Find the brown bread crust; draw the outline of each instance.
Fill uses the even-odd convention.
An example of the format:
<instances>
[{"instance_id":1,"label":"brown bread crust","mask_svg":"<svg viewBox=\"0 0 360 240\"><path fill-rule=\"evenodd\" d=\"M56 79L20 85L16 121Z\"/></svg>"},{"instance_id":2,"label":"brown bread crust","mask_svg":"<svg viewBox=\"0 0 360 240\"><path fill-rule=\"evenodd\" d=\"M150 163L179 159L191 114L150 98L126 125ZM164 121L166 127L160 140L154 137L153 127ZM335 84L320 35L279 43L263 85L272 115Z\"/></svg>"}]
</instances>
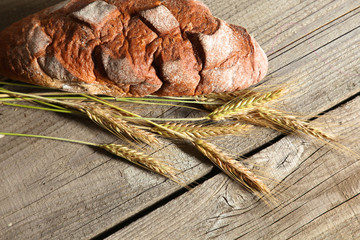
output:
<instances>
[{"instance_id":1,"label":"brown bread crust","mask_svg":"<svg viewBox=\"0 0 360 240\"><path fill-rule=\"evenodd\" d=\"M217 92L233 91L247 87L261 80L267 72L267 59L264 52L244 28L228 24L212 15L204 4L195 0L166 0L162 1L148 0L68 0L34 14L13 24L0 33L0 73L10 78L38 85L61 89L67 91L116 96L130 96L161 95L174 96L203 94Z\"/></svg>"}]
</instances>

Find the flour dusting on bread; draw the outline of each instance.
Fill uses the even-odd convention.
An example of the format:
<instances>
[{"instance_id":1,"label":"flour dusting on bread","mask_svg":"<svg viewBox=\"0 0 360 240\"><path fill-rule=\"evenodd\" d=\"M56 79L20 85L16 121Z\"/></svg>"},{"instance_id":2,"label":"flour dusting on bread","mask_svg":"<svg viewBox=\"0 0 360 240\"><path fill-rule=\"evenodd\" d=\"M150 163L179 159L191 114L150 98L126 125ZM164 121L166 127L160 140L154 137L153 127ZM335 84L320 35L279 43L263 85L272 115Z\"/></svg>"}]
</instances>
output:
<instances>
[{"instance_id":1,"label":"flour dusting on bread","mask_svg":"<svg viewBox=\"0 0 360 240\"><path fill-rule=\"evenodd\" d=\"M177 96L205 94L213 92L227 92L246 88L259 81L266 75L268 62L265 53L244 28L229 24L211 15L210 10L201 2L194 0L127 0L68 0L34 14L13 24L0 33L0 73L13 79L39 85L61 89L66 91L117 96L134 96L157 95Z\"/></svg>"}]
</instances>

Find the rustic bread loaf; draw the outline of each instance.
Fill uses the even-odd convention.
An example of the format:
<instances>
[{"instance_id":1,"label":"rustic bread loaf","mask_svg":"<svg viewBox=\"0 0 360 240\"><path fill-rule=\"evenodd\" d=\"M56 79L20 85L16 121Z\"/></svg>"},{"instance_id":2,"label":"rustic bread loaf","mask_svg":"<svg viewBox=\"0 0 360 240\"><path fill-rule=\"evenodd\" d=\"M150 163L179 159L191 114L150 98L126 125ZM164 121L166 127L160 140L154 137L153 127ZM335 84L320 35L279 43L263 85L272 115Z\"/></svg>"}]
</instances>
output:
<instances>
[{"instance_id":1,"label":"rustic bread loaf","mask_svg":"<svg viewBox=\"0 0 360 240\"><path fill-rule=\"evenodd\" d=\"M203 3L195 0L166 0L162 1L148 0L67 0L21 20L13 24L0 33L0 73L13 79L44 86L75 92L121 96L165 95L171 96L204 94L214 92L233 91L247 87L261 80L267 72L267 59L264 52L244 28L228 24L214 17Z\"/></svg>"}]
</instances>

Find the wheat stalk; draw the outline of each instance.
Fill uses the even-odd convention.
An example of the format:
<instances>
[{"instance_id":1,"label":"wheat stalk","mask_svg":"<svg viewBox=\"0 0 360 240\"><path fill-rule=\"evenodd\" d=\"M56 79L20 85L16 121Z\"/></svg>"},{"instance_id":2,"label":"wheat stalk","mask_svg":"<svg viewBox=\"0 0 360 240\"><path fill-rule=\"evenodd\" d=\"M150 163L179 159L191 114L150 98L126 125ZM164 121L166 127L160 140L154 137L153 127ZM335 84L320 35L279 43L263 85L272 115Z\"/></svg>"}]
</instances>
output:
<instances>
[{"instance_id":1,"label":"wheat stalk","mask_svg":"<svg viewBox=\"0 0 360 240\"><path fill-rule=\"evenodd\" d=\"M0 136L13 136L28 137L46 139L55 140L80 144L101 148L115 155L123 158L137 165L146 169L162 175L180 184L176 176L180 171L166 164L160 160L149 156L141 152L127 147L123 145L117 144L99 144L78 140L47 136L28 134L12 133L0 132Z\"/></svg>"},{"instance_id":2,"label":"wheat stalk","mask_svg":"<svg viewBox=\"0 0 360 240\"><path fill-rule=\"evenodd\" d=\"M188 124L168 122L169 123L160 124L161 126L186 135L191 138L206 138L224 135L235 135L249 127L248 125L241 123L236 122L234 123L223 125L212 125L206 126L195 124ZM173 133L158 127L159 126L154 126L151 130L158 133L162 136L172 138L180 138L174 135Z\"/></svg>"},{"instance_id":3,"label":"wheat stalk","mask_svg":"<svg viewBox=\"0 0 360 240\"><path fill-rule=\"evenodd\" d=\"M197 149L202 153L217 166L225 173L236 181L244 186L248 189L254 192L259 192L265 195L269 195L270 191L264 183L258 178L251 171L238 161L228 156L222 152L214 145L204 140L199 139L195 139L193 142Z\"/></svg>"},{"instance_id":4,"label":"wheat stalk","mask_svg":"<svg viewBox=\"0 0 360 240\"><path fill-rule=\"evenodd\" d=\"M219 107L209 114L207 118L214 120L221 120L235 116L235 115L244 114L255 107L260 106L264 104L274 100L280 97L283 93L283 89L279 89L264 93L249 94L249 96L240 96Z\"/></svg>"}]
</instances>

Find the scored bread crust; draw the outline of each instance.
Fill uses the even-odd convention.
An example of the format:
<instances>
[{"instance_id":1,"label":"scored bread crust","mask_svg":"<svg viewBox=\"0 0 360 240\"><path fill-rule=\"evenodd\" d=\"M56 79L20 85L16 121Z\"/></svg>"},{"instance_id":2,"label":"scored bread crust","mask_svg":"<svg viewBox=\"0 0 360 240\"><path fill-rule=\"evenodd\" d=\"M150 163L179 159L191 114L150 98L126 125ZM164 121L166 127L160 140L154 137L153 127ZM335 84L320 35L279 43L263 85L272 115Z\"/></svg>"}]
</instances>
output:
<instances>
[{"instance_id":1,"label":"scored bread crust","mask_svg":"<svg viewBox=\"0 0 360 240\"><path fill-rule=\"evenodd\" d=\"M0 33L0 73L12 79L73 92L83 92L91 94L101 94L119 97L152 95L169 96L197 95L215 92L229 92L245 88L260 81L266 75L268 64L266 55L257 43L244 28L229 24L213 16L208 8L201 2L194 0L166 0L162 1L148 0L67 0L23 19L11 25Z\"/></svg>"}]
</instances>

